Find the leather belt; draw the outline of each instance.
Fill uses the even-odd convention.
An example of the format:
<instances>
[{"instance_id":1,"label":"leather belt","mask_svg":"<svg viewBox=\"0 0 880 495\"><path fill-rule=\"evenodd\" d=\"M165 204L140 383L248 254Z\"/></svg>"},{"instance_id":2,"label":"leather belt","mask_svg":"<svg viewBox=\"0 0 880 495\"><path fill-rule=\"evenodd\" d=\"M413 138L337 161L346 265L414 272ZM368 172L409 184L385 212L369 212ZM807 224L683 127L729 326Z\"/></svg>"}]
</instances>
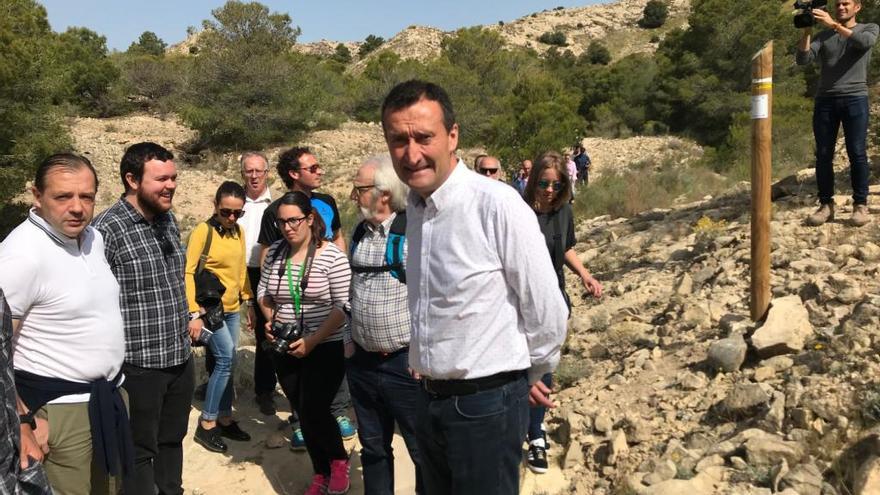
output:
<instances>
[{"instance_id":1,"label":"leather belt","mask_svg":"<svg viewBox=\"0 0 880 495\"><path fill-rule=\"evenodd\" d=\"M482 391L493 389L507 384L525 376L525 370L516 370L512 371L503 372L488 376L472 379L463 379L435 380L424 377L421 381L421 385L424 390L433 396L438 397L460 396L473 394Z\"/></svg>"}]
</instances>

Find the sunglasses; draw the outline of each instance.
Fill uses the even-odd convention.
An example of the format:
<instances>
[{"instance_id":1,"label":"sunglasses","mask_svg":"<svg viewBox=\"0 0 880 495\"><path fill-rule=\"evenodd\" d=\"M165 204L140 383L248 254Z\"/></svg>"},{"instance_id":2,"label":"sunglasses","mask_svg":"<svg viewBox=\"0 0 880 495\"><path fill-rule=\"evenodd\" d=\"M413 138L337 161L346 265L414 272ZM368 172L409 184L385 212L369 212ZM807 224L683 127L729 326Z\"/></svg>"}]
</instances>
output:
<instances>
[{"instance_id":1,"label":"sunglasses","mask_svg":"<svg viewBox=\"0 0 880 495\"><path fill-rule=\"evenodd\" d=\"M550 181L542 179L543 180L539 180L537 184L539 189L547 189L551 184L554 191L560 191L562 187L562 181Z\"/></svg>"},{"instance_id":2,"label":"sunglasses","mask_svg":"<svg viewBox=\"0 0 880 495\"><path fill-rule=\"evenodd\" d=\"M478 168L478 173L482 175L495 175L500 170L497 168Z\"/></svg>"},{"instance_id":3,"label":"sunglasses","mask_svg":"<svg viewBox=\"0 0 880 495\"><path fill-rule=\"evenodd\" d=\"M277 218L275 222L278 228L282 230L285 225L292 229L297 228L300 224L302 222L307 219L307 215L299 218L292 217L284 219L285 218Z\"/></svg>"},{"instance_id":4,"label":"sunglasses","mask_svg":"<svg viewBox=\"0 0 880 495\"><path fill-rule=\"evenodd\" d=\"M315 164L308 167L301 167L300 170L303 171L303 170L308 171L312 174L316 174L318 170L322 168L323 167L319 164Z\"/></svg>"},{"instance_id":5,"label":"sunglasses","mask_svg":"<svg viewBox=\"0 0 880 495\"><path fill-rule=\"evenodd\" d=\"M237 209L219 208L218 212L220 216L226 218L232 215L236 218L244 217L245 211L241 209Z\"/></svg>"}]
</instances>

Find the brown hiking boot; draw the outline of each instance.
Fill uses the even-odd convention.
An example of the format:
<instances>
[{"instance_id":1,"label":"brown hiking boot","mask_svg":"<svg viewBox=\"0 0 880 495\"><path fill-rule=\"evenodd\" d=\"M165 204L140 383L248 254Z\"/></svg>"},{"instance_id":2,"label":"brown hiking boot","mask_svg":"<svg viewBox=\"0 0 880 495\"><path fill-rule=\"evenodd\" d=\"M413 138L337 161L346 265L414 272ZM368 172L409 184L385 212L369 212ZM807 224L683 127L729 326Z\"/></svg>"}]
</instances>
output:
<instances>
[{"instance_id":1,"label":"brown hiking boot","mask_svg":"<svg viewBox=\"0 0 880 495\"><path fill-rule=\"evenodd\" d=\"M822 204L813 214L806 218L805 224L809 226L820 226L834 218L834 210L832 204Z\"/></svg>"},{"instance_id":2,"label":"brown hiking boot","mask_svg":"<svg viewBox=\"0 0 880 495\"><path fill-rule=\"evenodd\" d=\"M860 227L868 224L871 220L867 205L863 204L859 204L854 206L853 212L850 220L850 224L856 227Z\"/></svg>"}]
</instances>

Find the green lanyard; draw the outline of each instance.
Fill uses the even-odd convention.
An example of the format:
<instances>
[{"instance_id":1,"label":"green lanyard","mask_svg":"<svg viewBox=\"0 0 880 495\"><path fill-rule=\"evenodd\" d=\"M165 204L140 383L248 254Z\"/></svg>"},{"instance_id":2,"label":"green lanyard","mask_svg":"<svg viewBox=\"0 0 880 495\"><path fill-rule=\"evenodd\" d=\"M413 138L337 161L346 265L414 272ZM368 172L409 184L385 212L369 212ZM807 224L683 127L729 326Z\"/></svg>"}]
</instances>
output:
<instances>
[{"instance_id":1,"label":"green lanyard","mask_svg":"<svg viewBox=\"0 0 880 495\"><path fill-rule=\"evenodd\" d=\"M293 280L290 257L289 259L288 257L286 265L288 285L290 294L294 302L294 308L295 314L301 314L301 308L302 288L299 283L302 279L305 271L305 265L308 260L304 260L299 271L296 283Z\"/></svg>"}]
</instances>

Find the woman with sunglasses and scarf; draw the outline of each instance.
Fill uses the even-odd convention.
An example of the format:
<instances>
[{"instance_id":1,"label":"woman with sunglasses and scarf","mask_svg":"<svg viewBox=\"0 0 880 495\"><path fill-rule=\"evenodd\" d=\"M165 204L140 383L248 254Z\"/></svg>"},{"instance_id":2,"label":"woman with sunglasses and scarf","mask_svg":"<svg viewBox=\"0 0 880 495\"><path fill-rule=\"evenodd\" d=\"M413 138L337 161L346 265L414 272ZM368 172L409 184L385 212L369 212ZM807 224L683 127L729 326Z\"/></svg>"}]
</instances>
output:
<instances>
[{"instance_id":1,"label":"woman with sunglasses and scarf","mask_svg":"<svg viewBox=\"0 0 880 495\"><path fill-rule=\"evenodd\" d=\"M293 409L299 412L303 437L313 466L314 476L306 494L345 494L350 487L348 456L336 421L331 412L331 403L343 379L344 373L343 329L345 322L344 306L348 302L351 273L347 257L336 245L325 238L325 226L321 216L313 207L309 197L299 191L285 193L279 201L276 223L283 237L269 246L262 268L258 294L259 305L267 321L266 336L272 348L272 356L279 382ZM282 337L285 332L292 336Z\"/></svg>"},{"instance_id":2,"label":"woman with sunglasses and scarf","mask_svg":"<svg viewBox=\"0 0 880 495\"><path fill-rule=\"evenodd\" d=\"M191 234L187 248L185 272L185 285L191 320L189 327L190 335L194 342L205 342L205 334L210 335L206 345L215 363L210 373L206 390L203 410L194 437L195 441L211 451L224 453L228 448L222 437L240 441L249 441L251 436L242 430L232 416L232 405L234 394L233 374L240 329L240 307L242 303L248 304L247 325L250 329L255 319L252 296L246 270L244 234L235 221L243 215L245 192L242 186L234 182L228 181L221 184L215 195L213 216L207 221L196 226ZM196 275L202 255L211 236L203 269L212 272L225 288L222 297L223 320L221 325L207 334L203 318L207 308L201 307L196 301Z\"/></svg>"},{"instance_id":3,"label":"woman with sunglasses and scarf","mask_svg":"<svg viewBox=\"0 0 880 495\"><path fill-rule=\"evenodd\" d=\"M572 193L571 179L568 173L566 161L560 154L552 151L540 155L534 162L523 197L536 213L540 228L545 238L553 266L556 272L560 289L570 309L570 300L566 292L563 265L568 266L580 279L585 290L594 297L601 297L603 287L587 270L573 249L576 242L574 231L573 213L570 203ZM528 432L529 448L527 461L530 469L537 473L546 472L548 466L546 456L546 439L542 426L545 410L542 406L530 409L530 418ZM550 388L552 381L552 373L542 376L542 381Z\"/></svg>"}]
</instances>

